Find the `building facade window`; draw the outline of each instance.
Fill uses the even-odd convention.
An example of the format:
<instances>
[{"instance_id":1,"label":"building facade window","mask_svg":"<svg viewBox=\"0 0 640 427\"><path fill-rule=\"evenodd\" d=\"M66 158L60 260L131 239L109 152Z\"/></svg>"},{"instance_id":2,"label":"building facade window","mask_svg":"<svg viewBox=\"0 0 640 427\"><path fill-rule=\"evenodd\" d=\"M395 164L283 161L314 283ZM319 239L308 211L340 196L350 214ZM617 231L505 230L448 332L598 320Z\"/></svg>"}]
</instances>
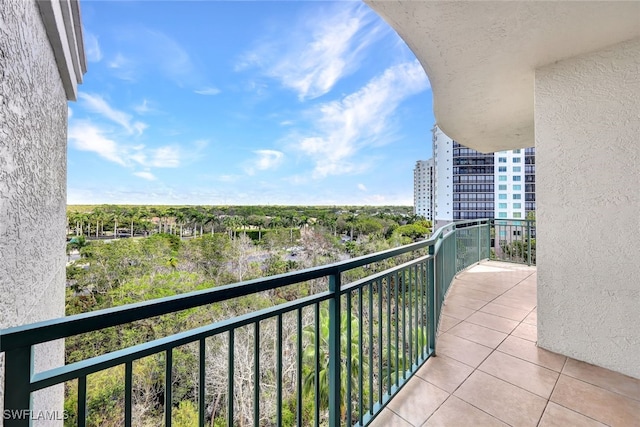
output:
<instances>
[{"instance_id":1,"label":"building facade window","mask_svg":"<svg viewBox=\"0 0 640 427\"><path fill-rule=\"evenodd\" d=\"M499 163L505 163L507 162L507 158L505 157L499 157Z\"/></svg>"},{"instance_id":2,"label":"building facade window","mask_svg":"<svg viewBox=\"0 0 640 427\"><path fill-rule=\"evenodd\" d=\"M521 167L519 166L514 166L513 168L513 172L521 172Z\"/></svg>"},{"instance_id":3,"label":"building facade window","mask_svg":"<svg viewBox=\"0 0 640 427\"><path fill-rule=\"evenodd\" d=\"M513 176L513 181L521 181L521 177L520 175L517 175Z\"/></svg>"},{"instance_id":4,"label":"building facade window","mask_svg":"<svg viewBox=\"0 0 640 427\"><path fill-rule=\"evenodd\" d=\"M499 203L499 209L507 209L507 203Z\"/></svg>"},{"instance_id":5,"label":"building facade window","mask_svg":"<svg viewBox=\"0 0 640 427\"><path fill-rule=\"evenodd\" d=\"M513 190L516 191L520 191L521 189L521 185L517 184L518 185L513 185Z\"/></svg>"},{"instance_id":6,"label":"building facade window","mask_svg":"<svg viewBox=\"0 0 640 427\"><path fill-rule=\"evenodd\" d=\"M521 199L521 195L519 194L513 194L513 199L515 200L519 200Z\"/></svg>"},{"instance_id":7,"label":"building facade window","mask_svg":"<svg viewBox=\"0 0 640 427\"><path fill-rule=\"evenodd\" d=\"M519 163L521 162L521 158L517 157L515 157L512 159L513 163Z\"/></svg>"},{"instance_id":8,"label":"building facade window","mask_svg":"<svg viewBox=\"0 0 640 427\"><path fill-rule=\"evenodd\" d=\"M505 212L499 212L499 218L507 218L507 213Z\"/></svg>"},{"instance_id":9,"label":"building facade window","mask_svg":"<svg viewBox=\"0 0 640 427\"><path fill-rule=\"evenodd\" d=\"M514 209L521 209L521 203L514 203L513 206Z\"/></svg>"},{"instance_id":10,"label":"building facade window","mask_svg":"<svg viewBox=\"0 0 640 427\"><path fill-rule=\"evenodd\" d=\"M499 172L507 172L507 167L505 166L499 166Z\"/></svg>"},{"instance_id":11,"label":"building facade window","mask_svg":"<svg viewBox=\"0 0 640 427\"><path fill-rule=\"evenodd\" d=\"M504 191L508 190L507 189L507 185L505 184L500 184L499 186L499 190Z\"/></svg>"},{"instance_id":12,"label":"building facade window","mask_svg":"<svg viewBox=\"0 0 640 427\"><path fill-rule=\"evenodd\" d=\"M507 198L507 194L499 194L499 199L502 200L506 200Z\"/></svg>"},{"instance_id":13,"label":"building facade window","mask_svg":"<svg viewBox=\"0 0 640 427\"><path fill-rule=\"evenodd\" d=\"M507 176L505 175L500 175L499 177L499 181L507 181Z\"/></svg>"},{"instance_id":14,"label":"building facade window","mask_svg":"<svg viewBox=\"0 0 640 427\"><path fill-rule=\"evenodd\" d=\"M521 213L519 212L514 212L513 217L514 218L521 218Z\"/></svg>"}]
</instances>

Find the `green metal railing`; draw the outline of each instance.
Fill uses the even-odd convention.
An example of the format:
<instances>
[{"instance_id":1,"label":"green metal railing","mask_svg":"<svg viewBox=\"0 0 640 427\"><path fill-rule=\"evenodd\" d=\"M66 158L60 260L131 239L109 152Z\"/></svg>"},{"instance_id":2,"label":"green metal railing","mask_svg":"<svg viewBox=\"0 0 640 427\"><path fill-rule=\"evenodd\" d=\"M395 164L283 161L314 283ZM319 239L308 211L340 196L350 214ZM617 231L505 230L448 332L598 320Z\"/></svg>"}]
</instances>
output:
<instances>
[{"instance_id":1,"label":"green metal railing","mask_svg":"<svg viewBox=\"0 0 640 427\"><path fill-rule=\"evenodd\" d=\"M30 426L29 411L34 392L56 385L74 382L77 395L77 425L85 426L90 415L87 400L92 374L115 368L123 369L124 397L122 407L122 425L132 426L134 416L136 364L143 358L156 357L164 361L164 425L171 426L177 403L173 397L174 355L177 348L186 349L194 355L193 370L198 382L192 398L197 403L198 425L203 426L212 415L205 410L209 401L207 363L214 358L226 358L227 380L225 395L218 397L226 408L216 416L225 418L228 426L241 424L264 425L367 425L383 408L436 349L436 333L442 303L451 281L458 272L490 256L492 222L488 219L451 224L438 230L430 239L386 251L320 267L190 293L11 328L0 331L0 350L5 356L4 421L5 427ZM34 372L34 347L39 344L201 306L212 304L317 279L327 280L328 290L288 302L41 372ZM351 283L343 283L345 273L383 262L395 261L397 265ZM251 361L238 360L239 348L236 338L249 336ZM242 363L251 363L248 375L237 375ZM252 390L239 401L239 387ZM293 418L284 413L293 406ZM252 399L249 412L245 405L248 398Z\"/></svg>"},{"instance_id":2,"label":"green metal railing","mask_svg":"<svg viewBox=\"0 0 640 427\"><path fill-rule=\"evenodd\" d=\"M536 220L506 220L496 219L491 221L491 234L492 238L491 249L491 259L532 265L536 264Z\"/></svg>"}]
</instances>

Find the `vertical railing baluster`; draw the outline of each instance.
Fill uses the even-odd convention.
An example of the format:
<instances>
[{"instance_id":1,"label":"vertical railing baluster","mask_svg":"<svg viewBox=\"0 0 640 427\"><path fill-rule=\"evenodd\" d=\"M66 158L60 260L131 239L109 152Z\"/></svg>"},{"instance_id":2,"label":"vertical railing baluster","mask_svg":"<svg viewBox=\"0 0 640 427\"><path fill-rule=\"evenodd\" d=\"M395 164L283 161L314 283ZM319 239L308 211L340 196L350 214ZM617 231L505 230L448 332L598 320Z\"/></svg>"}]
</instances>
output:
<instances>
[{"instance_id":1,"label":"vertical railing baluster","mask_svg":"<svg viewBox=\"0 0 640 427\"><path fill-rule=\"evenodd\" d=\"M368 379L369 401L368 412L373 415L373 396L374 392L373 377L374 368L373 357L373 344L374 340L373 331L373 282L369 282L369 296L368 325L369 325L368 332L368 339L369 347L368 351L369 361L369 381Z\"/></svg>"},{"instance_id":2,"label":"vertical railing baluster","mask_svg":"<svg viewBox=\"0 0 640 427\"><path fill-rule=\"evenodd\" d=\"M27 411L31 409L30 379L33 372L33 354L31 346L27 346L5 351L5 380L4 409L5 413L21 413L26 415L23 417L11 417L4 420L5 427L28 427L30 423L28 412L18 412L21 411ZM9 394L7 384L12 388Z\"/></svg>"},{"instance_id":3,"label":"vertical railing baluster","mask_svg":"<svg viewBox=\"0 0 640 427\"><path fill-rule=\"evenodd\" d=\"M227 425L231 427L234 425L234 396L235 364L234 356L235 342L235 329L231 328L228 333L228 388L227 395L228 393L227 406Z\"/></svg>"},{"instance_id":4,"label":"vertical railing baluster","mask_svg":"<svg viewBox=\"0 0 640 427\"><path fill-rule=\"evenodd\" d=\"M352 332L352 293L348 292L346 295L346 307L347 323L346 328L347 338L346 359L347 357L346 366L346 379L347 383L346 396L346 405L347 409L346 414L346 422L349 426L352 421L352 368L352 339L353 341Z\"/></svg>"},{"instance_id":5,"label":"vertical railing baluster","mask_svg":"<svg viewBox=\"0 0 640 427\"><path fill-rule=\"evenodd\" d=\"M314 345L315 358L314 369L314 381L315 391L314 395L315 425L320 425L320 352L320 342L321 338L320 333L320 308L319 303L315 303L315 321L314 330L315 334Z\"/></svg>"},{"instance_id":6,"label":"vertical railing baluster","mask_svg":"<svg viewBox=\"0 0 640 427\"><path fill-rule=\"evenodd\" d=\"M276 350L277 353L276 358L277 359L276 374L277 387L276 392L276 397L277 413L276 411L277 424L278 426L282 425L282 335L283 337L282 328L282 314L278 314L277 318L276 345L277 349Z\"/></svg>"},{"instance_id":7,"label":"vertical railing baluster","mask_svg":"<svg viewBox=\"0 0 640 427\"><path fill-rule=\"evenodd\" d=\"M87 377L84 375L78 378L78 427L85 427L87 418L86 406L87 398ZM126 403L127 399L126 392L126 387L125 389L125 425L127 418L127 410ZM126 386L126 377L127 377L125 373L125 388ZM131 403L131 400L128 401ZM130 408L129 413L130 415Z\"/></svg>"},{"instance_id":8,"label":"vertical railing baluster","mask_svg":"<svg viewBox=\"0 0 640 427\"><path fill-rule=\"evenodd\" d=\"M391 290L391 279L389 274L386 277L387 301L387 364L387 386L388 394L391 395L391 365L392 367L391 358L391 297L392 299Z\"/></svg>"},{"instance_id":9,"label":"vertical railing baluster","mask_svg":"<svg viewBox=\"0 0 640 427\"><path fill-rule=\"evenodd\" d=\"M124 420L125 427L131 427L132 423L132 384L133 364L132 360L125 363L125 384L124 415L125 415ZM85 379L85 391L86 389L86 377L81 377ZM80 397L77 401L80 402Z\"/></svg>"},{"instance_id":10,"label":"vertical railing baluster","mask_svg":"<svg viewBox=\"0 0 640 427\"><path fill-rule=\"evenodd\" d=\"M436 346L438 322L439 317L438 308L438 295L437 291L438 287L437 256L435 253L435 246L429 246L429 252L431 256L429 260L429 267L430 271L429 276L429 292L428 296L429 300L428 305L429 303L430 341L430 350L435 356L436 352Z\"/></svg>"},{"instance_id":11,"label":"vertical railing baluster","mask_svg":"<svg viewBox=\"0 0 640 427\"><path fill-rule=\"evenodd\" d=\"M359 376L358 399L358 414L359 422L362 426L364 414L363 411L364 404L363 399L364 399L363 386L363 368L364 364L363 357L363 348L364 344L363 331L363 304L362 285L358 289L358 308L359 314L358 318L359 338L359 344L358 348L359 354Z\"/></svg>"},{"instance_id":12,"label":"vertical railing baluster","mask_svg":"<svg viewBox=\"0 0 640 427\"><path fill-rule=\"evenodd\" d=\"M382 314L383 304L383 280L381 277L378 282L377 290L378 294L378 305L377 309L378 313L378 337L377 341L378 347L378 390L379 402L383 401L383 331L383 318Z\"/></svg>"},{"instance_id":13,"label":"vertical railing baluster","mask_svg":"<svg viewBox=\"0 0 640 427\"><path fill-rule=\"evenodd\" d=\"M298 308L297 311L297 382L296 386L297 398L296 409L297 421L296 426L303 426L303 395L302 391L303 384L302 380L303 370L303 339L302 316L302 308Z\"/></svg>"},{"instance_id":14,"label":"vertical railing baluster","mask_svg":"<svg viewBox=\"0 0 640 427\"><path fill-rule=\"evenodd\" d=\"M254 324L254 394L254 406L253 411L254 423L254 427L260 427L260 322L256 321Z\"/></svg>"},{"instance_id":15,"label":"vertical railing baluster","mask_svg":"<svg viewBox=\"0 0 640 427\"><path fill-rule=\"evenodd\" d=\"M341 285L341 277L339 272L329 275L329 291L333 293L333 297L329 301L329 427L340 427L341 409L341 365L342 361L341 352L341 301L340 297Z\"/></svg>"},{"instance_id":16,"label":"vertical railing baluster","mask_svg":"<svg viewBox=\"0 0 640 427\"><path fill-rule=\"evenodd\" d=\"M205 409L206 405L205 400L205 379L206 375L205 354L206 347L205 346L205 339L203 338L199 340L199 369L198 373L199 377L198 390L198 400L199 404L198 411L199 422L198 423L199 427L204 427L205 423Z\"/></svg>"},{"instance_id":17,"label":"vertical railing baluster","mask_svg":"<svg viewBox=\"0 0 640 427\"><path fill-rule=\"evenodd\" d=\"M477 231L477 245L478 251L477 249L478 257L477 262L480 262L481 258L482 260L481 253L481 227L478 223L478 225L476 225Z\"/></svg>"},{"instance_id":18,"label":"vertical railing baluster","mask_svg":"<svg viewBox=\"0 0 640 427\"><path fill-rule=\"evenodd\" d=\"M526 233L527 239L527 265L530 266L532 265L532 256L531 233L531 221L527 219L527 235Z\"/></svg>"},{"instance_id":19,"label":"vertical railing baluster","mask_svg":"<svg viewBox=\"0 0 640 427\"><path fill-rule=\"evenodd\" d=\"M421 261L421 286L420 297L421 317L420 315L421 325L421 357L423 358L426 356L425 351L427 345L426 338L427 340L426 332L427 334L426 313L426 302L425 294L427 282L427 261Z\"/></svg>"},{"instance_id":20,"label":"vertical railing baluster","mask_svg":"<svg viewBox=\"0 0 640 427\"><path fill-rule=\"evenodd\" d=\"M399 382L399 371L400 367L399 362L399 336L400 334L399 329L400 325L399 306L399 280L398 273L394 271L394 275L395 305L395 368L395 385L398 386Z\"/></svg>"},{"instance_id":21,"label":"vertical railing baluster","mask_svg":"<svg viewBox=\"0 0 640 427\"><path fill-rule=\"evenodd\" d=\"M412 370L413 358L413 305L412 301L413 289L413 271L411 267L409 267L407 272L409 277L408 284L408 289L409 301L408 305L409 307L408 314L409 334L408 357L409 367L408 365L409 370Z\"/></svg>"},{"instance_id":22,"label":"vertical railing baluster","mask_svg":"<svg viewBox=\"0 0 640 427\"><path fill-rule=\"evenodd\" d=\"M416 335L414 342L414 363L417 368L419 360L420 338L421 335L419 321L420 317L420 302L419 298L420 278L419 273L418 264L413 266L415 283L414 286L414 310L415 314L414 318Z\"/></svg>"},{"instance_id":23,"label":"vertical railing baluster","mask_svg":"<svg viewBox=\"0 0 640 427\"><path fill-rule=\"evenodd\" d=\"M165 351L165 403L164 401L165 407L165 427L171 427L172 423L172 369L173 349L171 348Z\"/></svg>"},{"instance_id":24,"label":"vertical railing baluster","mask_svg":"<svg viewBox=\"0 0 640 427\"><path fill-rule=\"evenodd\" d=\"M407 327L406 320L406 287L407 287L405 271L404 270L399 273L402 278L401 289L402 300L401 304L402 310L402 376L403 380L406 379L406 366L407 362L406 351L407 342L406 331Z\"/></svg>"}]
</instances>

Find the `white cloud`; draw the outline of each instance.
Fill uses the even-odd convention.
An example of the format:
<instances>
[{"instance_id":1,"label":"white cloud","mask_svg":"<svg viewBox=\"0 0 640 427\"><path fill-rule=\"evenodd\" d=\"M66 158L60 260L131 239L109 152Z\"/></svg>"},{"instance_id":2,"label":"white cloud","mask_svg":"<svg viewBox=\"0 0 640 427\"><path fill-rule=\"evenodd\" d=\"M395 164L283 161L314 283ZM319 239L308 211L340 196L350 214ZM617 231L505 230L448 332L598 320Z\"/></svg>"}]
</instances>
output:
<instances>
[{"instance_id":1,"label":"white cloud","mask_svg":"<svg viewBox=\"0 0 640 427\"><path fill-rule=\"evenodd\" d=\"M174 146L166 146L151 151L151 156L150 160L147 164L150 166L164 168L174 168L180 166L181 153L179 148Z\"/></svg>"},{"instance_id":2,"label":"white cloud","mask_svg":"<svg viewBox=\"0 0 640 427\"><path fill-rule=\"evenodd\" d=\"M100 96L81 92L78 96L83 102L85 107L94 112L99 114L123 127L129 134L137 133L139 136L147 128L146 124L137 121L133 122L131 115L113 108Z\"/></svg>"},{"instance_id":3,"label":"white cloud","mask_svg":"<svg viewBox=\"0 0 640 427\"><path fill-rule=\"evenodd\" d=\"M154 181L158 178L150 172L148 171L141 171L139 172L134 172L133 175L149 181Z\"/></svg>"},{"instance_id":4,"label":"white cloud","mask_svg":"<svg viewBox=\"0 0 640 427\"><path fill-rule=\"evenodd\" d=\"M68 105L68 119L72 117L73 116L73 112L72 110Z\"/></svg>"},{"instance_id":5,"label":"white cloud","mask_svg":"<svg viewBox=\"0 0 640 427\"><path fill-rule=\"evenodd\" d=\"M149 102L147 99L143 99L142 103L133 107L133 108L138 114L143 115L153 111L149 104Z\"/></svg>"},{"instance_id":6,"label":"white cloud","mask_svg":"<svg viewBox=\"0 0 640 427\"><path fill-rule=\"evenodd\" d=\"M127 65L130 61L124 57L125 56L121 53L117 53L115 57L110 61L107 64L109 68L118 69L122 68Z\"/></svg>"},{"instance_id":7,"label":"white cloud","mask_svg":"<svg viewBox=\"0 0 640 427\"><path fill-rule=\"evenodd\" d=\"M71 146L79 150L93 152L105 159L125 167L133 167L137 165L148 168L176 168L182 165L185 159L195 159L199 153L201 142L196 142L193 156L185 155L183 149L176 145L170 145L153 148L149 148L142 144L136 145L128 145L117 141L117 135L112 134L89 121L73 121L69 127L68 138Z\"/></svg>"},{"instance_id":8,"label":"white cloud","mask_svg":"<svg viewBox=\"0 0 640 427\"><path fill-rule=\"evenodd\" d=\"M113 70L113 74L118 78L130 82L135 82L137 79L139 73L138 68L136 61L124 56L122 53L117 53L112 59L107 62L108 67Z\"/></svg>"},{"instance_id":9,"label":"white cloud","mask_svg":"<svg viewBox=\"0 0 640 427\"><path fill-rule=\"evenodd\" d=\"M218 94L221 92L220 89L213 87L204 87L204 88L197 90L194 91L196 94L213 96Z\"/></svg>"},{"instance_id":10,"label":"white cloud","mask_svg":"<svg viewBox=\"0 0 640 427\"><path fill-rule=\"evenodd\" d=\"M126 167L127 163L124 154L124 150L114 141L104 136L99 128L87 122L75 122L69 128L68 137L74 147L79 150L94 152L106 159Z\"/></svg>"},{"instance_id":11,"label":"white cloud","mask_svg":"<svg viewBox=\"0 0 640 427\"><path fill-rule=\"evenodd\" d=\"M103 56L101 51L97 37L93 34L87 31L85 31L83 35L84 37L84 44L86 57L89 62L100 62Z\"/></svg>"},{"instance_id":12,"label":"white cloud","mask_svg":"<svg viewBox=\"0 0 640 427\"><path fill-rule=\"evenodd\" d=\"M358 185L357 183L357 188L362 191L364 192L368 191L365 185L361 183L359 183Z\"/></svg>"},{"instance_id":13,"label":"white cloud","mask_svg":"<svg viewBox=\"0 0 640 427\"><path fill-rule=\"evenodd\" d=\"M293 142L293 147L312 159L315 163L313 177L317 179L332 175L363 172L369 166L362 157L356 164L350 160L358 151L387 143L393 139L392 119L397 107L407 98L428 88L428 81L423 70L416 60L390 67L359 90L344 97L340 100L323 103L308 113L314 130L312 134L291 134L288 139Z\"/></svg>"},{"instance_id":14,"label":"white cloud","mask_svg":"<svg viewBox=\"0 0 640 427\"><path fill-rule=\"evenodd\" d=\"M258 150L253 153L257 156L250 161L248 165L245 168L245 172L250 175L254 174L256 170L261 171L277 168L283 161L284 155L282 152L274 150L268 150Z\"/></svg>"},{"instance_id":15,"label":"white cloud","mask_svg":"<svg viewBox=\"0 0 640 427\"><path fill-rule=\"evenodd\" d=\"M115 41L118 54L107 63L118 78L133 81L143 78L145 74L152 74L165 77L179 86L192 90L206 88L206 77L203 72L196 67L187 49L175 39L161 31L137 25L119 28Z\"/></svg>"},{"instance_id":16,"label":"white cloud","mask_svg":"<svg viewBox=\"0 0 640 427\"><path fill-rule=\"evenodd\" d=\"M313 15L306 16L298 23L287 28L287 35L280 34L272 40L264 41L251 51L243 54L235 69L239 71L251 67L258 67L269 77L279 80L282 85L295 91L300 100L316 98L329 92L340 79L354 72L360 65L363 50L381 35L385 27L378 23L373 13L366 6L353 2L342 2L335 5L329 10L314 9Z\"/></svg>"}]
</instances>

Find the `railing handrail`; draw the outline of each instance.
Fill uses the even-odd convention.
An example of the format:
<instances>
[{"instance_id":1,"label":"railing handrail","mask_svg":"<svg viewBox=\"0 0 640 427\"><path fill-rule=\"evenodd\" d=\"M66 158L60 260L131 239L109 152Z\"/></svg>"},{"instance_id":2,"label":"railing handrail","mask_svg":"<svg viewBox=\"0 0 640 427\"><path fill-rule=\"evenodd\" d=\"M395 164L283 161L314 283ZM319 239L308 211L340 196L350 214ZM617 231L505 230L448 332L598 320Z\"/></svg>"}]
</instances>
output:
<instances>
[{"instance_id":1,"label":"railing handrail","mask_svg":"<svg viewBox=\"0 0 640 427\"><path fill-rule=\"evenodd\" d=\"M215 322L211 324L191 329L147 342L86 359L43 372L34 374L31 384L31 391L35 391L66 381L101 370L107 369L121 364L133 359L137 359L186 344L259 321L317 303L331 299L334 293L328 291L324 291L309 296ZM416 264L432 257L432 255L427 255L341 286L340 293L344 294L361 286L365 283L379 279L391 273Z\"/></svg>"},{"instance_id":2,"label":"railing handrail","mask_svg":"<svg viewBox=\"0 0 640 427\"><path fill-rule=\"evenodd\" d=\"M473 220L451 223L435 231L429 239L348 260L288 273L245 281L203 290L131 304L74 315L39 322L0 330L0 352L6 351L124 324L143 319L162 315L273 289L344 272L361 266L391 258L401 254L432 246L437 246L441 237L461 225L479 225L485 223L490 219Z\"/></svg>"}]
</instances>

